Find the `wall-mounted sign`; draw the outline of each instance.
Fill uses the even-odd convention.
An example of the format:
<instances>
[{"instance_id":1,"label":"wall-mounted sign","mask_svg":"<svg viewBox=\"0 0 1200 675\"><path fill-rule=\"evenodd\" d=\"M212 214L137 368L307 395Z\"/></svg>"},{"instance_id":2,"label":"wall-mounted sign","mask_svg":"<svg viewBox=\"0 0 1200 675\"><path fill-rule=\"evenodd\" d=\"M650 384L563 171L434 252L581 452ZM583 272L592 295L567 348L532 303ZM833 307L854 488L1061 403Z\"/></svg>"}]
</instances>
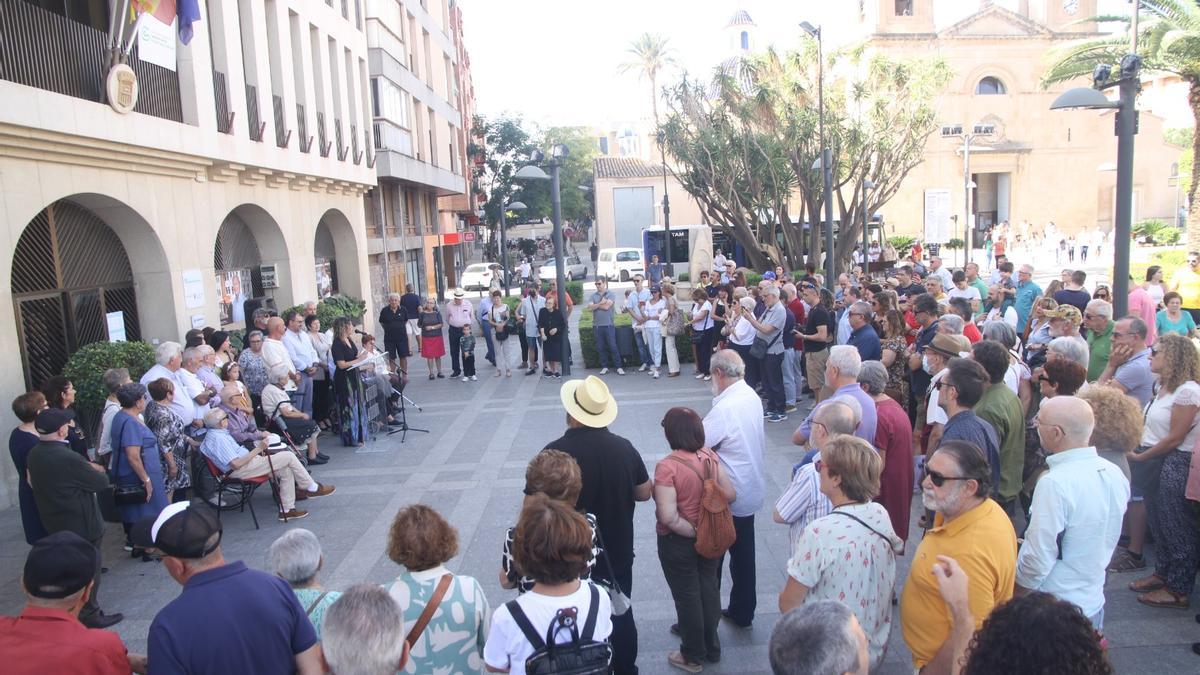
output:
<instances>
[{"instance_id":1,"label":"wall-mounted sign","mask_svg":"<svg viewBox=\"0 0 1200 675\"><path fill-rule=\"evenodd\" d=\"M169 17L173 20L168 24L153 14L145 14L140 17L137 23L138 58L143 61L151 63L176 72L176 44L177 20L173 14Z\"/></svg>"},{"instance_id":2,"label":"wall-mounted sign","mask_svg":"<svg viewBox=\"0 0 1200 675\"><path fill-rule=\"evenodd\" d=\"M198 269L191 269L182 271L182 276L185 304L185 308L192 309L203 307L205 303L205 295L203 273Z\"/></svg>"},{"instance_id":3,"label":"wall-mounted sign","mask_svg":"<svg viewBox=\"0 0 1200 675\"><path fill-rule=\"evenodd\" d=\"M123 114L131 112L135 107L138 97L138 81L132 68L125 64L117 64L108 71L105 82L105 88L107 100L112 108L117 112Z\"/></svg>"},{"instance_id":4,"label":"wall-mounted sign","mask_svg":"<svg viewBox=\"0 0 1200 675\"><path fill-rule=\"evenodd\" d=\"M273 289L278 288L276 266L274 265L264 265L260 267L262 289Z\"/></svg>"},{"instance_id":5,"label":"wall-mounted sign","mask_svg":"<svg viewBox=\"0 0 1200 675\"><path fill-rule=\"evenodd\" d=\"M928 243L947 243L950 237L950 189L925 189L924 194L924 240Z\"/></svg>"}]
</instances>

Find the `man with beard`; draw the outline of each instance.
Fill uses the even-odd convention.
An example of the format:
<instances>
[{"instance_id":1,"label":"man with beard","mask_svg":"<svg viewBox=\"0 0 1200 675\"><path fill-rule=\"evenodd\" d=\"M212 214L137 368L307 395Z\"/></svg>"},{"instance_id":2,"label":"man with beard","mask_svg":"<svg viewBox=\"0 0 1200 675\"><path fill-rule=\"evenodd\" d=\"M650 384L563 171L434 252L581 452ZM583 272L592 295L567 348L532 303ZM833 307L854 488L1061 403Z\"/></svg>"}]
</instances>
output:
<instances>
[{"instance_id":1,"label":"man with beard","mask_svg":"<svg viewBox=\"0 0 1200 675\"><path fill-rule=\"evenodd\" d=\"M951 672L954 647L949 639L952 627L950 611L939 592L938 581L930 571L943 556L955 559L965 572L968 582L968 604L977 630L993 609L1013 597L1017 549L1016 536L1008 517L994 501L988 498L991 481L991 471L983 452L975 444L959 441L949 441L941 445L927 460L922 485L922 500L926 508L936 511L934 527L925 535L917 549L900 602L902 631L917 669L929 668L929 672Z\"/></svg>"}]
</instances>

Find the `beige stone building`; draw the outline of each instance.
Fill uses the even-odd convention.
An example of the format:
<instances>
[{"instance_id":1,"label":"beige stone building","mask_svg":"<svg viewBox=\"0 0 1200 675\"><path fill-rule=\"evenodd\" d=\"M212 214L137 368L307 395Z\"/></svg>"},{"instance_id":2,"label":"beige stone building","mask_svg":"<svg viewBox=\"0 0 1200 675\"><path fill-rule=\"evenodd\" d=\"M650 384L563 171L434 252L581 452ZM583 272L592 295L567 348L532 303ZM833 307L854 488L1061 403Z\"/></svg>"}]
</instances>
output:
<instances>
[{"instance_id":1,"label":"beige stone building","mask_svg":"<svg viewBox=\"0 0 1200 675\"><path fill-rule=\"evenodd\" d=\"M139 89L132 112L118 112L106 96L108 3L104 0L65 3L46 0L0 1L0 293L0 348L10 359L0 375L0 399L7 401L60 371L69 355L84 344L105 339L178 340L192 327L242 328L246 311L262 301L281 309L334 292L370 299L366 264L367 240L363 219L363 195L375 182L369 107L367 49L362 1L266 0L259 2L200 2L202 16L186 46L165 23L142 34L129 62ZM0 461L0 505L15 501L13 467ZM6 411L5 426L17 423Z\"/></svg>"},{"instance_id":2,"label":"beige stone building","mask_svg":"<svg viewBox=\"0 0 1200 675\"><path fill-rule=\"evenodd\" d=\"M1077 21L1097 14L1096 0L1021 1L1012 10L984 0L955 0L978 2L978 11L949 26L935 28L933 0L867 0L857 14L858 38L868 39L871 48L897 57L938 55L946 60L955 73L938 103L940 125L961 124L968 132L977 124L994 125L994 135L972 141L970 171L972 181L971 216L980 228L1003 221L1027 221L1037 227L1053 221L1061 232L1073 233L1085 228L1110 231L1113 225L1116 148L1113 111L1050 111L1050 105L1060 93L1072 87L1091 85L1083 80L1042 89L1039 83L1052 51L1074 41L1097 36L1095 23ZM926 190L949 189L951 210L961 224L965 210L963 140L934 133L926 144L925 161L909 174L896 197L882 208L891 232L923 236ZM1180 149L1163 141L1164 118L1143 109L1135 149L1133 222L1151 218L1173 221L1177 192L1171 177Z\"/></svg>"}]
</instances>

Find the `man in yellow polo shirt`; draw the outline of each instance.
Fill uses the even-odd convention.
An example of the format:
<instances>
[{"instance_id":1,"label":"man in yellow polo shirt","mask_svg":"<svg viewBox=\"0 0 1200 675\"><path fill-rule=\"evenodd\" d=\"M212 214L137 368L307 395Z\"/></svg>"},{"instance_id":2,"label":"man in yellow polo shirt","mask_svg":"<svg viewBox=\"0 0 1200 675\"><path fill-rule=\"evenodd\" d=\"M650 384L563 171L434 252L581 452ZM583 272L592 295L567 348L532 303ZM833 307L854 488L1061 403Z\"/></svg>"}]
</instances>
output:
<instances>
[{"instance_id":1,"label":"man in yellow polo shirt","mask_svg":"<svg viewBox=\"0 0 1200 675\"><path fill-rule=\"evenodd\" d=\"M1014 590L1017 549L1016 536L1008 517L1000 506L989 498L991 475L984 452L972 443L950 440L942 444L928 459L922 485L924 506L937 512L934 525L918 546L900 602L901 622L904 638L912 653L915 667L935 673L950 672L954 646L948 643L952 626L951 613L942 598L933 569L940 556L948 556L958 561L968 578L968 601L977 630L995 607L1009 600Z\"/></svg>"},{"instance_id":2,"label":"man in yellow polo shirt","mask_svg":"<svg viewBox=\"0 0 1200 675\"><path fill-rule=\"evenodd\" d=\"M1176 270L1171 279L1170 288L1180 294L1182 299L1182 307L1192 315L1193 320L1200 324L1200 252L1192 251L1187 254L1187 266Z\"/></svg>"}]
</instances>

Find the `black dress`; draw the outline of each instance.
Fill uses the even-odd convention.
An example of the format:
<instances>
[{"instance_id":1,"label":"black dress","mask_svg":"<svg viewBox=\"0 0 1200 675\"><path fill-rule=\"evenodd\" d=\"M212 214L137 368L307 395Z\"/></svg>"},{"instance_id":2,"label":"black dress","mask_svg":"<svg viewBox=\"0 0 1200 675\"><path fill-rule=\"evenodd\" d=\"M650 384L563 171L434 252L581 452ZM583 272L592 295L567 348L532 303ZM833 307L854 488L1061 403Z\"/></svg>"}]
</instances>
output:
<instances>
[{"instance_id":1,"label":"black dress","mask_svg":"<svg viewBox=\"0 0 1200 675\"><path fill-rule=\"evenodd\" d=\"M556 310L552 311L544 307L538 313L538 329L545 334L546 339L543 344L546 361L555 362L561 362L563 353L562 340L565 329L565 323L561 314ZM554 335L550 335L551 329L558 329Z\"/></svg>"},{"instance_id":2,"label":"black dress","mask_svg":"<svg viewBox=\"0 0 1200 675\"><path fill-rule=\"evenodd\" d=\"M338 411L340 436L344 445L353 446L365 441L367 430L366 402L363 393L362 381L357 369L352 370L336 368L334 376L334 390ZM352 341L344 342L340 339L335 339L331 346L331 355L335 364L340 361L349 362L357 359L359 351Z\"/></svg>"}]
</instances>

